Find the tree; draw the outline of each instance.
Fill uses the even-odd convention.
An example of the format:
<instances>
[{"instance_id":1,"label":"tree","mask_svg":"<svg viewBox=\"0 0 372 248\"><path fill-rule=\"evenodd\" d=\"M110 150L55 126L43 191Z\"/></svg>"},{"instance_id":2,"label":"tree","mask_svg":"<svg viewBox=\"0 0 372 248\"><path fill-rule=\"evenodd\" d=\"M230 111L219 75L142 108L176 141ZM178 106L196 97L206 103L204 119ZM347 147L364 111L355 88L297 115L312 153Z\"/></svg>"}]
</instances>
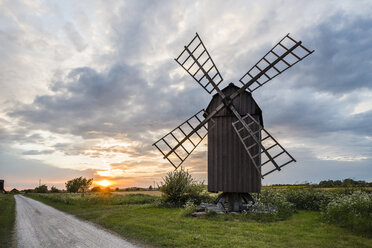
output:
<instances>
[{"instance_id":1,"label":"tree","mask_svg":"<svg viewBox=\"0 0 372 248\"><path fill-rule=\"evenodd\" d=\"M149 190L152 190L153 188L151 184L149 187Z\"/></svg>"},{"instance_id":2,"label":"tree","mask_svg":"<svg viewBox=\"0 0 372 248\"><path fill-rule=\"evenodd\" d=\"M47 193L48 191L48 189L46 185L44 183L42 186L41 184L38 188L37 186L34 191L37 193Z\"/></svg>"},{"instance_id":3,"label":"tree","mask_svg":"<svg viewBox=\"0 0 372 248\"><path fill-rule=\"evenodd\" d=\"M65 183L67 191L73 193L81 192L84 193L88 190L91 185L93 181L93 178L89 179L83 178L84 177L80 177L68 181Z\"/></svg>"},{"instance_id":4,"label":"tree","mask_svg":"<svg viewBox=\"0 0 372 248\"><path fill-rule=\"evenodd\" d=\"M55 193L59 193L60 192L59 189L58 189L54 186L52 186L50 190L50 192Z\"/></svg>"}]
</instances>

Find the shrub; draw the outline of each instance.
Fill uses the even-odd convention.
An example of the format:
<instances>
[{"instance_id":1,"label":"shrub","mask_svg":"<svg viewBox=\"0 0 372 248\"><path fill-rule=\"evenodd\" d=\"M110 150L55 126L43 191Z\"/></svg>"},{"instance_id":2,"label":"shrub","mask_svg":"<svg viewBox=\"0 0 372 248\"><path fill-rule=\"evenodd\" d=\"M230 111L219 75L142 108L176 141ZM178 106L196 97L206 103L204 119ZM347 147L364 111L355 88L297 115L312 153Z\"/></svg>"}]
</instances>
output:
<instances>
[{"instance_id":1,"label":"shrub","mask_svg":"<svg viewBox=\"0 0 372 248\"><path fill-rule=\"evenodd\" d=\"M48 189L46 185L44 183L42 186L41 184L38 188L37 186L34 191L37 193L47 193L48 191Z\"/></svg>"},{"instance_id":2,"label":"shrub","mask_svg":"<svg viewBox=\"0 0 372 248\"><path fill-rule=\"evenodd\" d=\"M332 199L338 195L338 193L327 191L322 190L306 189L290 189L284 192L285 196L286 194L286 199L290 202L294 204L295 208L299 210L307 210L318 211L324 208Z\"/></svg>"},{"instance_id":3,"label":"shrub","mask_svg":"<svg viewBox=\"0 0 372 248\"><path fill-rule=\"evenodd\" d=\"M184 204L184 208L181 212L181 216L187 217L192 216L190 215L196 211L196 207L195 204L191 201L187 201L185 205Z\"/></svg>"},{"instance_id":4,"label":"shrub","mask_svg":"<svg viewBox=\"0 0 372 248\"><path fill-rule=\"evenodd\" d=\"M59 193L60 191L60 190L53 186L52 186L50 190L51 193Z\"/></svg>"},{"instance_id":5,"label":"shrub","mask_svg":"<svg viewBox=\"0 0 372 248\"><path fill-rule=\"evenodd\" d=\"M163 193L162 200L163 205L177 207L181 207L185 205L187 201L191 201L196 204L200 204L202 202L209 202L212 200L208 193L204 189L203 183L196 182L188 172L181 168L180 170L168 173L163 180L162 184L160 187L160 191Z\"/></svg>"},{"instance_id":6,"label":"shrub","mask_svg":"<svg viewBox=\"0 0 372 248\"><path fill-rule=\"evenodd\" d=\"M263 210L266 208L276 209L276 211L271 211L271 213L257 214L258 218L264 220L280 220L289 218L295 212L295 208L294 204L288 201L287 200L285 195L281 192L270 190L266 190L261 193L259 200L258 198L254 207L254 208L258 208L258 210L262 209ZM256 212L260 212L262 211L258 211Z\"/></svg>"},{"instance_id":7,"label":"shrub","mask_svg":"<svg viewBox=\"0 0 372 248\"><path fill-rule=\"evenodd\" d=\"M323 212L323 218L330 223L338 224L343 227L346 227L356 232L368 234L367 235L372 237L372 195L362 192L354 192L353 194L340 196L334 199L328 204Z\"/></svg>"}]
</instances>

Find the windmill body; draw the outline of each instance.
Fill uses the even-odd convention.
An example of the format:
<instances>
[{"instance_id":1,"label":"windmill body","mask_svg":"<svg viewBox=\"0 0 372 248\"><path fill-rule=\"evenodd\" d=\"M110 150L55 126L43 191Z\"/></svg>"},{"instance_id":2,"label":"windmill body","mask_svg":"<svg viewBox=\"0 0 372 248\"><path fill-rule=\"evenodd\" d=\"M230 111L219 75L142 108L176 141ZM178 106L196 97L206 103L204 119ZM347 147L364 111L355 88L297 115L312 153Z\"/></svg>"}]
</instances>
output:
<instances>
[{"instance_id":1,"label":"windmill body","mask_svg":"<svg viewBox=\"0 0 372 248\"><path fill-rule=\"evenodd\" d=\"M208 191L213 192L223 192L216 200L217 204L224 205L228 202L228 211L242 211L244 205L254 200L248 193L259 193L261 189L261 179L275 171L279 171L285 166L296 161L291 155L263 126L262 111L252 97L252 92L258 89L277 76L313 53L302 45L302 41L296 41L288 34L283 38L250 69L243 76L239 81L243 85L240 87L230 84L222 90L218 87L224 80L198 34L196 35L175 60L202 88L210 94L216 92L206 110L203 109L185 121L153 144L170 163L175 169L179 168L208 134Z\"/></svg>"},{"instance_id":2,"label":"windmill body","mask_svg":"<svg viewBox=\"0 0 372 248\"><path fill-rule=\"evenodd\" d=\"M237 117L227 108L218 113L208 124L209 128L208 135L208 191L213 192L226 192L249 193L259 193L261 189L261 177L244 148L237 135L230 135L235 133L234 129L231 123L237 121ZM250 93L246 91L235 99L232 103L240 115L244 116L250 113L263 127L262 112ZM206 109L206 113L212 112L216 107L222 103L221 97L216 93ZM230 96L240 88L231 83L221 91L227 96ZM260 164L260 156L255 158L256 164ZM251 130L256 131L260 128L256 124ZM258 132L255 137L260 141L260 136ZM258 153L258 145L253 152ZM249 145L255 144L252 140Z\"/></svg>"}]
</instances>

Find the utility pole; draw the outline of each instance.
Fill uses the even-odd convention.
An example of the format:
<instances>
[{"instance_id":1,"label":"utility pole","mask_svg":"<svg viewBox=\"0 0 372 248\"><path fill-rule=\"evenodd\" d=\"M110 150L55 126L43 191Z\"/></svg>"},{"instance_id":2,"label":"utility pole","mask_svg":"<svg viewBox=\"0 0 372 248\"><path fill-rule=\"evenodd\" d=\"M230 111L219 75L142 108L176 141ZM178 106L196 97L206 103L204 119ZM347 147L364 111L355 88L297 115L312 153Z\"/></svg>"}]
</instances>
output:
<instances>
[{"instance_id":1,"label":"utility pole","mask_svg":"<svg viewBox=\"0 0 372 248\"><path fill-rule=\"evenodd\" d=\"M41 185L41 179L39 179L39 188Z\"/></svg>"}]
</instances>

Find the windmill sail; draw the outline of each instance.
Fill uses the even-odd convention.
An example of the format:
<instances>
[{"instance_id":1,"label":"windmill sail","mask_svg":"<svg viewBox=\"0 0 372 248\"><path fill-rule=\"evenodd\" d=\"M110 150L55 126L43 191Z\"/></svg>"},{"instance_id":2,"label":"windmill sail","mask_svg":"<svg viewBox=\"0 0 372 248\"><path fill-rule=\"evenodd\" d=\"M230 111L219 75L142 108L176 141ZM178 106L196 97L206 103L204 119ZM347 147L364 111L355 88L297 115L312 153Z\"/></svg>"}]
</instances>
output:
<instances>
[{"instance_id":1,"label":"windmill sail","mask_svg":"<svg viewBox=\"0 0 372 248\"><path fill-rule=\"evenodd\" d=\"M256 121L251 115L248 114L242 118L245 124L244 126L240 120L233 122L233 126L241 141L245 149L259 173L261 174L262 178L267 175L277 170L281 171L281 168L290 163L296 161L276 140L273 136ZM255 161L258 156L262 159L259 165ZM259 143L256 141L260 139L252 138L256 136L261 136L261 142Z\"/></svg>"},{"instance_id":2,"label":"windmill sail","mask_svg":"<svg viewBox=\"0 0 372 248\"><path fill-rule=\"evenodd\" d=\"M313 52L304 47L301 42L298 42L292 38L288 34L281 40L242 77L239 81L243 84L250 93L257 89L261 87L269 81L288 69L296 64L305 58ZM258 74L259 78L255 78Z\"/></svg>"},{"instance_id":3,"label":"windmill sail","mask_svg":"<svg viewBox=\"0 0 372 248\"><path fill-rule=\"evenodd\" d=\"M207 123L203 124L204 120L203 115L205 111L203 109L182 123L170 132L157 141L153 144L162 154L174 167L176 169L182 164L201 142L208 133L208 127Z\"/></svg>"},{"instance_id":4,"label":"windmill sail","mask_svg":"<svg viewBox=\"0 0 372 248\"><path fill-rule=\"evenodd\" d=\"M153 144L172 165L177 169L197 147L208 133L208 123L214 122L213 118L221 111L227 108L231 110L238 120L232 124L238 136L259 174L262 178L276 170L280 170L284 166L296 160L275 140L275 138L259 124L249 113L244 117L238 112L233 103L234 99L238 97L247 91L252 92L308 56L313 52L304 47L301 41L297 41L287 35L282 39L239 80L244 85L239 89L227 96L218 88L223 79L210 55L198 34L196 35L175 60L196 81L210 94L215 90L220 96L222 101L219 105L203 114L203 109L194 115Z\"/></svg>"},{"instance_id":5,"label":"windmill sail","mask_svg":"<svg viewBox=\"0 0 372 248\"><path fill-rule=\"evenodd\" d=\"M209 93L213 92L214 88L210 81L212 81L218 86L223 80L221 75L211 57L209 53L203 43L198 34L196 32L196 35L188 45L184 47L184 49L179 56L175 59L177 63L187 71L194 79L196 81Z\"/></svg>"}]
</instances>

